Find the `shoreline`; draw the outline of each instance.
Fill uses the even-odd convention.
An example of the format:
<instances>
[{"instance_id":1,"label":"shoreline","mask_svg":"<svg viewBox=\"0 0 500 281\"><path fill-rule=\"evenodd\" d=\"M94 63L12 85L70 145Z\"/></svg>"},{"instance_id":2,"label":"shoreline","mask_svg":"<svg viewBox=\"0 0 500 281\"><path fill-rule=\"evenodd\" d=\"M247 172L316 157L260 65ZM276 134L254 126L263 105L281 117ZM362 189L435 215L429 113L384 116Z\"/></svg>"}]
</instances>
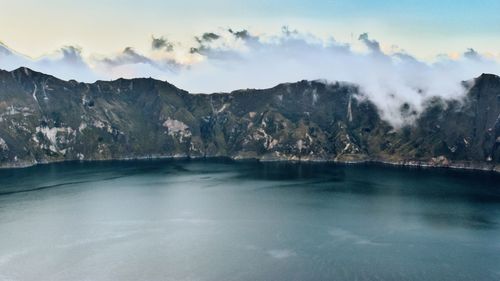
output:
<instances>
[{"instance_id":1,"label":"shoreline","mask_svg":"<svg viewBox=\"0 0 500 281\"><path fill-rule=\"evenodd\" d=\"M500 164L477 162L458 161L447 164L440 164L429 161L403 160L399 161L389 161L381 159L342 160L332 159L302 159L298 158L294 159L281 158L251 157L208 156L168 155L160 156L127 157L103 159L92 159L56 160L40 162L20 162L16 164L9 164L0 166L0 170L21 169L44 165L62 163L85 163L100 162L123 161L160 160L199 160L203 159L210 160L221 159L239 162L251 161L265 163L277 162L290 163L327 163L349 165L374 164L396 167L410 168L433 169L445 169L488 172L500 174Z\"/></svg>"}]
</instances>

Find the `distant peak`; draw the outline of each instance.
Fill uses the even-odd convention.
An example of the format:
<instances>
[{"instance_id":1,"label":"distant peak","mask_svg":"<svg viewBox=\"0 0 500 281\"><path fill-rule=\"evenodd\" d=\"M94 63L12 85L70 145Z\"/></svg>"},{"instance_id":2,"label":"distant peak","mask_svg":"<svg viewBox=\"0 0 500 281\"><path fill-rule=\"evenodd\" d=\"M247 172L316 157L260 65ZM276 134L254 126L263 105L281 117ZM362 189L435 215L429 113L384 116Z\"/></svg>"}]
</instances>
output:
<instances>
[{"instance_id":1,"label":"distant peak","mask_svg":"<svg viewBox=\"0 0 500 281\"><path fill-rule=\"evenodd\" d=\"M36 71L30 68L26 67L23 66L9 72L11 73L16 77L28 77L32 79L33 78L39 78L46 79L50 78L59 80L61 80L51 75Z\"/></svg>"},{"instance_id":2,"label":"distant peak","mask_svg":"<svg viewBox=\"0 0 500 281\"><path fill-rule=\"evenodd\" d=\"M25 75L28 76L32 75L34 73L42 74L40 73L35 71L27 67L23 67L25 66L21 67L20 67L12 71L11 72L15 74L20 73Z\"/></svg>"},{"instance_id":3,"label":"distant peak","mask_svg":"<svg viewBox=\"0 0 500 281\"><path fill-rule=\"evenodd\" d=\"M12 53L11 49L1 41L0 42L0 54L9 55L13 54Z\"/></svg>"},{"instance_id":4,"label":"distant peak","mask_svg":"<svg viewBox=\"0 0 500 281\"><path fill-rule=\"evenodd\" d=\"M497 75L489 73L484 73L480 75L476 80L480 80L478 81L485 80L500 80L500 77Z\"/></svg>"}]
</instances>

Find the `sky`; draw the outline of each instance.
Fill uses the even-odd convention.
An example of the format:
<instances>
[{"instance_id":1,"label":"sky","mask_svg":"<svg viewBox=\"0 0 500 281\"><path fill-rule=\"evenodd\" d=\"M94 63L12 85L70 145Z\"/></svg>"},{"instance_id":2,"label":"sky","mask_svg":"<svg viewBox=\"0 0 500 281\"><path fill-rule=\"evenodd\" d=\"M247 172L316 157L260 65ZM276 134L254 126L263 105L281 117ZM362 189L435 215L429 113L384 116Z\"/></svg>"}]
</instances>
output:
<instances>
[{"instance_id":1,"label":"sky","mask_svg":"<svg viewBox=\"0 0 500 281\"><path fill-rule=\"evenodd\" d=\"M194 35L216 28L250 29L257 33L272 33L285 25L323 37L332 36L348 43L359 34L367 32L388 46L397 45L420 58L430 60L437 54L461 52L467 48L474 48L486 53L498 54L500 44L500 0L467 1L463 0L319 0L289 0L285 1L271 0L198 0L167 1L157 0L88 0L84 1L60 0L0 0L0 41L26 55L38 57L63 45L79 45L86 53L111 53L129 45L144 52L147 48L150 36L166 36L187 44L191 42Z\"/></svg>"},{"instance_id":2,"label":"sky","mask_svg":"<svg viewBox=\"0 0 500 281\"><path fill-rule=\"evenodd\" d=\"M378 106L382 116L397 126L412 121L401 115L400 105L406 104L419 114L431 98L457 99L464 96L463 81L469 81L485 72L500 75L500 0L467 1L463 0L349 0L266 0L161 1L157 0L90 0L82 1L60 0L0 0L0 69L11 70L24 66L67 80L72 79L85 82L123 78L150 77L166 81L194 93L224 92L245 88L268 88L284 82L321 79L327 82L342 81L359 85L361 94L370 99Z\"/></svg>"}]
</instances>

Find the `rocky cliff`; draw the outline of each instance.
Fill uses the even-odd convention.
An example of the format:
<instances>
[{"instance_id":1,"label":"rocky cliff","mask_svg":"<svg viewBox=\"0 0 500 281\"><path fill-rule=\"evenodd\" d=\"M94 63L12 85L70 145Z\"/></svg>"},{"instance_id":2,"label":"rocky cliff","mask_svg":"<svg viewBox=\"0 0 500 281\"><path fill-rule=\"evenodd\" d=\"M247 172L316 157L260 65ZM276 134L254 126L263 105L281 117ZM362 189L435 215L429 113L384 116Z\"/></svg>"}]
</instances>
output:
<instances>
[{"instance_id":1,"label":"rocky cliff","mask_svg":"<svg viewBox=\"0 0 500 281\"><path fill-rule=\"evenodd\" d=\"M92 84L66 81L25 68L20 68L11 72L0 71L0 166L8 167L67 160L94 160L157 157L230 157L235 159L288 160L312 161L319 160L348 162L375 161L407 165L447 166L500 171L500 77L484 73L468 86L468 93L464 99L455 101L431 100L422 114L416 116L410 107L403 105L400 111L410 117L415 116L415 121L401 128L395 128L380 118L377 108L368 100L361 98L355 85L314 81L281 84L273 88L261 90L245 90L209 95L188 93L166 82L150 79L99 81Z\"/></svg>"}]
</instances>

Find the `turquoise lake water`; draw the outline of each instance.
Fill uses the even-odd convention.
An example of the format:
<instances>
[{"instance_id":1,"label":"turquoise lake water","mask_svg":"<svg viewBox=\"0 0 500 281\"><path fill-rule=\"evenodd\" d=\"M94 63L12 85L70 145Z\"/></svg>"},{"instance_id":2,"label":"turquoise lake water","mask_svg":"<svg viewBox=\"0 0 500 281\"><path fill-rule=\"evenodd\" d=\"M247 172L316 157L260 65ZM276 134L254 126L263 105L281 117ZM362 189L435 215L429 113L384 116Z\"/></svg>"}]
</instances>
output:
<instances>
[{"instance_id":1,"label":"turquoise lake water","mask_svg":"<svg viewBox=\"0 0 500 281\"><path fill-rule=\"evenodd\" d=\"M24 169L0 170L0 280L440 280L500 280L500 175L483 172L399 168L373 165L350 165L235 162L227 160L156 160L142 161L49 164Z\"/></svg>"}]
</instances>

